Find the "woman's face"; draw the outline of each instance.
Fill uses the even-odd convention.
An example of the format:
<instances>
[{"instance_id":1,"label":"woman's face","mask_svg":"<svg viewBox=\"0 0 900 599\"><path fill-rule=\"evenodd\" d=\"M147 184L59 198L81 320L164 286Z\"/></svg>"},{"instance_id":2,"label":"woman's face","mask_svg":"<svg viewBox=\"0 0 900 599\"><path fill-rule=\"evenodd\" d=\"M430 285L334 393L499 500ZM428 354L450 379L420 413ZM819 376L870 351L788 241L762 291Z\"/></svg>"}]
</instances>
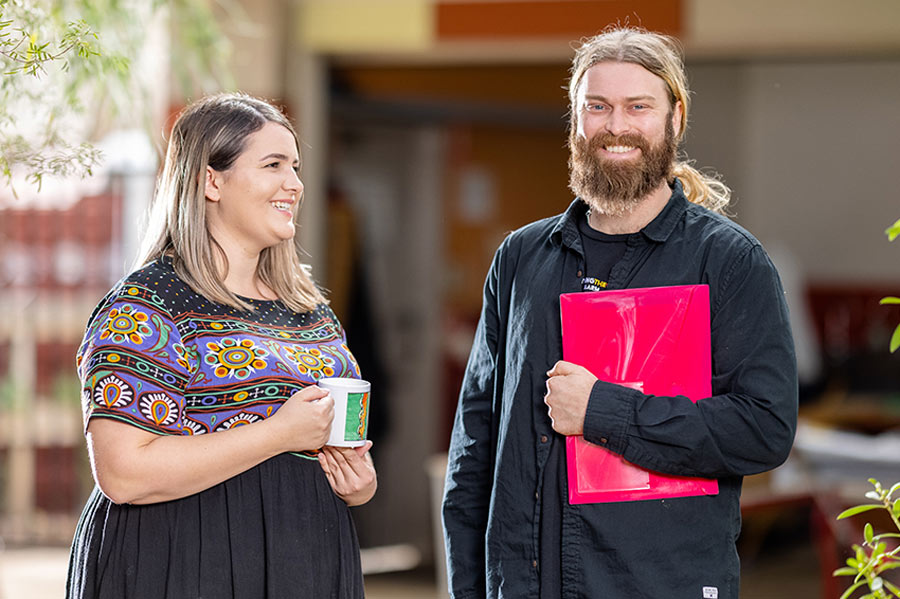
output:
<instances>
[{"instance_id":1,"label":"woman's face","mask_svg":"<svg viewBox=\"0 0 900 599\"><path fill-rule=\"evenodd\" d=\"M264 249L292 238L295 232L294 217L304 186L298 177L299 159L293 134L279 123L267 122L262 128L247 137L245 149L226 172L208 168L206 181L207 223L213 236L230 257L235 252L241 252L251 257L256 256Z\"/></svg>"}]
</instances>

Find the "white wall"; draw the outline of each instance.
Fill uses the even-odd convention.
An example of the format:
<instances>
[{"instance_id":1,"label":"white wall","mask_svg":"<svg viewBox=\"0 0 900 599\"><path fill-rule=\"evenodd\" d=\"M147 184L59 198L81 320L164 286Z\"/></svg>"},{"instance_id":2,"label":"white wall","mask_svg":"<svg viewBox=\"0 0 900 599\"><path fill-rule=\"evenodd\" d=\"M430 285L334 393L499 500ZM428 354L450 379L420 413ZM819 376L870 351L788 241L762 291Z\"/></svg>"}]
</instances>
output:
<instances>
[{"instance_id":1,"label":"white wall","mask_svg":"<svg viewBox=\"0 0 900 599\"><path fill-rule=\"evenodd\" d=\"M806 278L818 282L851 283L897 282L900 278L900 247L890 244L882 231L900 217L900 193L895 182L900 169L900 58L883 60L766 62L691 65L690 70L695 102L686 150L701 165L715 166L735 189L737 220L751 230L765 245L790 250Z\"/></svg>"}]
</instances>

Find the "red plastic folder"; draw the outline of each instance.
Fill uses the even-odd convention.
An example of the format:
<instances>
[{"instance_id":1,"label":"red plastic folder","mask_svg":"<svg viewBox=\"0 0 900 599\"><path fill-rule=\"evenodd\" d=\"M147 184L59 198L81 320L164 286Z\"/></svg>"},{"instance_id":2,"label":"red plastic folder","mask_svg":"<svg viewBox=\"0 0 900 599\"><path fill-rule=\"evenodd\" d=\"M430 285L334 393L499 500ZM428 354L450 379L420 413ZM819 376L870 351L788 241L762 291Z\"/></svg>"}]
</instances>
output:
<instances>
[{"instance_id":1,"label":"red plastic folder","mask_svg":"<svg viewBox=\"0 0 900 599\"><path fill-rule=\"evenodd\" d=\"M709 290L705 284L564 294L560 296L562 327L563 357L567 361L584 366L600 379L637 389L647 394L668 397L683 395L695 402L711 395L711 368ZM586 441L580 436L569 436L566 441L569 502L573 504L616 502L718 494L717 480L666 475L641 468L604 448Z\"/></svg>"}]
</instances>

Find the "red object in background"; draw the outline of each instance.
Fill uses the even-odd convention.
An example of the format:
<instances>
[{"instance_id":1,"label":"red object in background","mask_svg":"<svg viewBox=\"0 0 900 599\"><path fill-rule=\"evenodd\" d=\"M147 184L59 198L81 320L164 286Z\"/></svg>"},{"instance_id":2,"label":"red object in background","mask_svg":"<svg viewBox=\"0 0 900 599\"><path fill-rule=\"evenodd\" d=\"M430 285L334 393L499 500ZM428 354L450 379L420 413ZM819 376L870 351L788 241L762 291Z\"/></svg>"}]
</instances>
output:
<instances>
[{"instance_id":1,"label":"red object in background","mask_svg":"<svg viewBox=\"0 0 900 599\"><path fill-rule=\"evenodd\" d=\"M638 389L648 394L668 397L682 395L695 402L711 395L711 360L709 290L706 284L563 294L560 297L564 359L585 367L602 380ZM587 442L580 435L566 438L569 502L573 504L613 502L718 494L718 482L713 479L671 476L643 469L600 446Z\"/></svg>"},{"instance_id":2,"label":"red object in background","mask_svg":"<svg viewBox=\"0 0 900 599\"><path fill-rule=\"evenodd\" d=\"M82 447L58 446L38 446L34 448L35 468L34 490L35 494L35 507L47 513L62 514L75 514L83 502L86 490L82 488L77 475L83 470L78 463L82 455Z\"/></svg>"}]
</instances>

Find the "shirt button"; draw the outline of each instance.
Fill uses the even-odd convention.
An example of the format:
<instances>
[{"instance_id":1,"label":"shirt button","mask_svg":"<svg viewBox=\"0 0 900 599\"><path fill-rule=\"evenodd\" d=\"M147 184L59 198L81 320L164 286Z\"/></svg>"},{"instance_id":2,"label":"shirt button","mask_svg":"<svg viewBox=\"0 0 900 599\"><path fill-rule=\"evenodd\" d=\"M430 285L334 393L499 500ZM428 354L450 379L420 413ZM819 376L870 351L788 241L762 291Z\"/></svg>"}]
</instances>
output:
<instances>
[{"instance_id":1,"label":"shirt button","mask_svg":"<svg viewBox=\"0 0 900 599\"><path fill-rule=\"evenodd\" d=\"M533 560L532 564L533 568L537 568L538 564L537 560Z\"/></svg>"},{"instance_id":2,"label":"shirt button","mask_svg":"<svg viewBox=\"0 0 900 599\"><path fill-rule=\"evenodd\" d=\"M541 439L540 437L541 443L546 443L548 440L548 436L546 435L541 435Z\"/></svg>"},{"instance_id":3,"label":"shirt button","mask_svg":"<svg viewBox=\"0 0 900 599\"><path fill-rule=\"evenodd\" d=\"M608 443L608 439L604 437L600 438L600 443L602 444L606 444Z\"/></svg>"},{"instance_id":4,"label":"shirt button","mask_svg":"<svg viewBox=\"0 0 900 599\"><path fill-rule=\"evenodd\" d=\"M582 277L583 276L583 272L582 270L578 270L576 273L577 278L578 277Z\"/></svg>"}]
</instances>

